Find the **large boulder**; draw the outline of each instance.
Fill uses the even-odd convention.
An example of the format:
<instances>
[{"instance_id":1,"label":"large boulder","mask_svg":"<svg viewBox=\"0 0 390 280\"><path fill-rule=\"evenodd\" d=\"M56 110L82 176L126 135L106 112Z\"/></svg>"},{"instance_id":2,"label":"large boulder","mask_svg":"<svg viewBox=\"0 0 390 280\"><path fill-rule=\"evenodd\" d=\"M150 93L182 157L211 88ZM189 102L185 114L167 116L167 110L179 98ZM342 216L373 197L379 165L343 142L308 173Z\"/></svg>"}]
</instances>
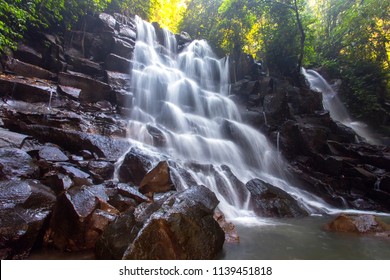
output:
<instances>
[{"instance_id":1,"label":"large boulder","mask_svg":"<svg viewBox=\"0 0 390 280\"><path fill-rule=\"evenodd\" d=\"M42 242L42 232L44 232L47 220L51 213L55 203L56 199L55 195L48 187L43 185L36 181L30 180L25 181L13 180L7 181L0 181L0 259L17 259L26 258L37 243Z\"/></svg>"},{"instance_id":2,"label":"large boulder","mask_svg":"<svg viewBox=\"0 0 390 280\"><path fill-rule=\"evenodd\" d=\"M119 178L120 182L128 183L132 183L139 186L144 177L147 173L152 167L153 163L156 159L155 157L138 148L134 147L126 154L122 163L119 169Z\"/></svg>"},{"instance_id":3,"label":"large boulder","mask_svg":"<svg viewBox=\"0 0 390 280\"><path fill-rule=\"evenodd\" d=\"M307 216L308 214L298 203L293 197L283 190L269 184L259 179L253 179L246 184L247 188L251 194L251 204L256 214L263 217L274 217L283 218L298 217Z\"/></svg>"},{"instance_id":4,"label":"large boulder","mask_svg":"<svg viewBox=\"0 0 390 280\"><path fill-rule=\"evenodd\" d=\"M59 249L75 251L90 249L94 248L95 242L108 224L113 221L118 213L116 209L107 203L109 199L106 193L104 185L95 185L91 186L72 187L58 197L58 202L52 216L49 230L47 240Z\"/></svg>"},{"instance_id":5,"label":"large boulder","mask_svg":"<svg viewBox=\"0 0 390 280\"><path fill-rule=\"evenodd\" d=\"M184 191L173 194L168 194L148 207L144 207L139 211L125 213L114 222L108 226L97 244L97 257L105 259L213 259L222 248L224 241L224 233L213 217L213 213L218 201L214 194L204 186L195 186Z\"/></svg>"}]
</instances>

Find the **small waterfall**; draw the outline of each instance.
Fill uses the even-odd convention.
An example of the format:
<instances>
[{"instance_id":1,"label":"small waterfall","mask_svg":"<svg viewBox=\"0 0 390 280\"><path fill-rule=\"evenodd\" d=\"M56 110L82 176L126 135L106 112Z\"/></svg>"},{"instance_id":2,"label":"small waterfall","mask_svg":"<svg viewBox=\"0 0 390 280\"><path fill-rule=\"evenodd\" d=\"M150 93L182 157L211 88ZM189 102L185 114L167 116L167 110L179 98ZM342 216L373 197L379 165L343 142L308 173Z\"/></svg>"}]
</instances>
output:
<instances>
[{"instance_id":1,"label":"small waterfall","mask_svg":"<svg viewBox=\"0 0 390 280\"><path fill-rule=\"evenodd\" d=\"M163 46L157 45L156 34L153 26L137 17L137 39L134 52L132 75L133 82L134 106L129 122L128 136L134 144L152 152L157 152L167 159L172 159L176 167L172 167L174 173L183 188L189 187L181 174L184 169L190 176L192 181L207 186L216 193L220 202L219 206L228 218L254 216L249 208L250 193L241 184L237 183L237 178L244 183L254 178L259 178L288 192L310 211L317 212L328 209L324 202L312 195L293 186L284 179L283 170L284 163L265 136L258 131L242 123L238 108L229 97L229 81L228 58L218 59L205 40L196 40L191 43L179 54L175 51L177 44L168 32ZM164 146L153 147L153 137L148 133L151 127L164 138Z\"/></svg>"},{"instance_id":2,"label":"small waterfall","mask_svg":"<svg viewBox=\"0 0 390 280\"><path fill-rule=\"evenodd\" d=\"M336 121L340 122L346 126L351 128L355 133L369 143L374 144L380 144L378 140L373 137L366 124L356 121L352 121L345 107L339 98L338 94L333 89L331 85L317 72L313 70L302 68L302 73L305 77L309 83L311 88L316 91L321 92L323 97L323 105L325 109L329 111L331 117Z\"/></svg>"}]
</instances>

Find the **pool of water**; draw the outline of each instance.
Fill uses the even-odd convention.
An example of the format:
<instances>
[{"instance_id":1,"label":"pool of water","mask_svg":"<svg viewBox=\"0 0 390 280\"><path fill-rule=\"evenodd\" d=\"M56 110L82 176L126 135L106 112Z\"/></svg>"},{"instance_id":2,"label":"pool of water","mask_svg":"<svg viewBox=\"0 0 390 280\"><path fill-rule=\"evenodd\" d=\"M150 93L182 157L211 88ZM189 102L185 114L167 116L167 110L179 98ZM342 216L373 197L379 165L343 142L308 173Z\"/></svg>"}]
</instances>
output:
<instances>
[{"instance_id":1,"label":"pool of water","mask_svg":"<svg viewBox=\"0 0 390 280\"><path fill-rule=\"evenodd\" d=\"M390 238L385 238L347 233L336 233L323 230L324 225L330 222L334 217L313 216L299 219L277 220L264 220L257 223L252 223L235 221L240 240L239 244L225 244L223 251L219 256L219 259L239 259L286 260L290 259L313 260L322 260L326 259L335 260L343 259L350 260L366 259L364 260L379 259L390 260ZM388 216L381 219L389 223Z\"/></svg>"}]
</instances>

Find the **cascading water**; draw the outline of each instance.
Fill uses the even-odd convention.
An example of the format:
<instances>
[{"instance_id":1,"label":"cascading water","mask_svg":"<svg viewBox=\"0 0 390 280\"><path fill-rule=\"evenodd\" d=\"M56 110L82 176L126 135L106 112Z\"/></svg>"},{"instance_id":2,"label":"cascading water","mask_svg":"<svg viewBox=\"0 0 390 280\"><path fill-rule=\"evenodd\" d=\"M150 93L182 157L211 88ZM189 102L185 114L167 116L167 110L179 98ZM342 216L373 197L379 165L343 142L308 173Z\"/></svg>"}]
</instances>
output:
<instances>
[{"instance_id":1,"label":"cascading water","mask_svg":"<svg viewBox=\"0 0 390 280\"><path fill-rule=\"evenodd\" d=\"M323 99L323 105L326 110L328 110L332 118L337 121L352 129L359 136L369 143L374 144L380 144L380 141L374 138L372 134L367 127L367 125L361 122L351 120L351 119L345 107L332 87L319 73L313 70L309 69L302 69L302 73L305 77L309 83L312 89L322 93Z\"/></svg>"},{"instance_id":2,"label":"cascading water","mask_svg":"<svg viewBox=\"0 0 390 280\"><path fill-rule=\"evenodd\" d=\"M129 137L140 145L142 149L157 152L172 160L189 174L196 183L205 185L214 191L220 200L220 208L228 218L233 218L252 215L248 205L250 195L246 189L238 189L232 178L232 173L241 181L245 183L254 178L260 178L285 190L298 200L310 211L326 208L325 204L319 199L289 184L283 177L283 163L275 150L261 133L241 123L241 118L236 105L228 98L228 58L218 60L205 41L194 41L178 54L175 49L177 44L171 32L164 30L163 46L157 44L156 34L152 25L137 18L137 38L133 59L132 80L134 99L134 106L129 122ZM157 148L153 148L153 138L150 132L151 128L164 138L164 144ZM180 170L172 167L183 188L189 187L187 181L180 177Z\"/></svg>"}]
</instances>

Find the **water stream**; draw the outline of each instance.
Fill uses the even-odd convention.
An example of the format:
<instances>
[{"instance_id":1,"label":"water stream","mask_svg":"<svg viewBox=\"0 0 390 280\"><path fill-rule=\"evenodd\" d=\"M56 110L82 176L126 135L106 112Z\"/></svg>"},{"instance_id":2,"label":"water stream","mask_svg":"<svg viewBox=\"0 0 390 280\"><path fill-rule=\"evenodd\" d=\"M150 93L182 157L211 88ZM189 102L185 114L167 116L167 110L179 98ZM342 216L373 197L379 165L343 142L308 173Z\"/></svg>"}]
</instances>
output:
<instances>
[{"instance_id":1,"label":"water stream","mask_svg":"<svg viewBox=\"0 0 390 280\"><path fill-rule=\"evenodd\" d=\"M332 87L319 73L314 70L308 69L302 69L302 72L308 81L312 89L322 93L323 99L323 105L325 109L329 111L332 118L350 128L359 136L365 141L372 144L382 144L374 136L365 123L360 122L352 120L347 111L347 110L341 101L336 91Z\"/></svg>"}]
</instances>

